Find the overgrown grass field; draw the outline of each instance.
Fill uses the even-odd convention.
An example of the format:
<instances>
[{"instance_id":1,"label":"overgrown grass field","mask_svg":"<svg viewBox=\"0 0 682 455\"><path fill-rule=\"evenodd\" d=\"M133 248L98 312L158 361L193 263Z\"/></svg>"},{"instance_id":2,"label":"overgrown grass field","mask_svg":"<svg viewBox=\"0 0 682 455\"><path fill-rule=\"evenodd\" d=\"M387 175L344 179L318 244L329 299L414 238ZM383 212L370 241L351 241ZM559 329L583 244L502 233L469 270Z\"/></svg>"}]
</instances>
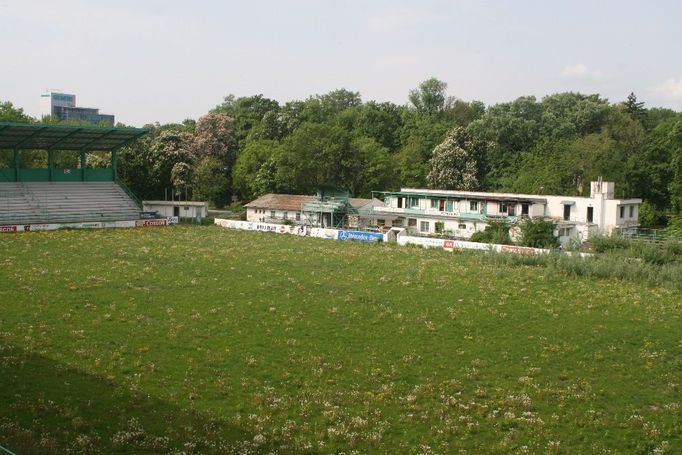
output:
<instances>
[{"instance_id":1,"label":"overgrown grass field","mask_svg":"<svg viewBox=\"0 0 682 455\"><path fill-rule=\"evenodd\" d=\"M178 226L172 228L41 232L0 236L0 444L18 453L356 453L631 454L682 453L682 297L678 290L606 279L566 276L538 266L497 264L478 255L384 245L368 245L271 234L231 231L211 226Z\"/></svg>"}]
</instances>

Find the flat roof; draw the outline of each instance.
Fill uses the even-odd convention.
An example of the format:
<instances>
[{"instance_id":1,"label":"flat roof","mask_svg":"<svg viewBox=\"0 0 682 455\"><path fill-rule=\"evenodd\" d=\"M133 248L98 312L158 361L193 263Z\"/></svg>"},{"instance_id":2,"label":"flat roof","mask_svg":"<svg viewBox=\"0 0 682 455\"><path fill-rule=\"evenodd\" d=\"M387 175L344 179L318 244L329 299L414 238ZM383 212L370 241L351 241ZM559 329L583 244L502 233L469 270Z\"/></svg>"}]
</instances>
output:
<instances>
[{"instance_id":1,"label":"flat roof","mask_svg":"<svg viewBox=\"0 0 682 455\"><path fill-rule=\"evenodd\" d=\"M89 151L110 151L132 142L149 132L150 129L125 127L109 127L50 124L0 122L0 149L19 150L67 150L78 151L82 150Z\"/></svg>"},{"instance_id":2,"label":"flat roof","mask_svg":"<svg viewBox=\"0 0 682 455\"><path fill-rule=\"evenodd\" d=\"M277 210L284 210L299 211L303 210L303 204L319 201L318 196L284 194L268 193L244 205L247 208L253 208ZM371 199L357 198L348 198L348 202L353 208L358 209L373 201ZM335 198L336 201L342 201L344 198Z\"/></svg>"},{"instance_id":3,"label":"flat roof","mask_svg":"<svg viewBox=\"0 0 682 455\"><path fill-rule=\"evenodd\" d=\"M538 203L547 203L547 198L539 195L516 194L508 193L496 193L476 192L449 190L440 190L422 189L402 188L401 191L376 191L372 193L397 196L419 196L427 198L444 198L474 200L512 201Z\"/></svg>"},{"instance_id":4,"label":"flat roof","mask_svg":"<svg viewBox=\"0 0 682 455\"><path fill-rule=\"evenodd\" d=\"M149 205L170 206L207 206L209 202L195 201L149 201L146 200L142 201L143 205Z\"/></svg>"}]
</instances>

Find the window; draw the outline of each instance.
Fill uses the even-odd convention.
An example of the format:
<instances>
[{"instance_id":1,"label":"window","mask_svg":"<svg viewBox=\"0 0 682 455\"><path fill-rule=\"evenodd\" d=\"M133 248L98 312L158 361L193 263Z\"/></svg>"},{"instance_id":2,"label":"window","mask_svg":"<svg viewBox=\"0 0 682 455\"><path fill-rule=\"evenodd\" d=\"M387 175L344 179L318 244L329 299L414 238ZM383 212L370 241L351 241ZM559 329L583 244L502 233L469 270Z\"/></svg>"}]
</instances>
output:
<instances>
[{"instance_id":1,"label":"window","mask_svg":"<svg viewBox=\"0 0 682 455\"><path fill-rule=\"evenodd\" d=\"M386 223L384 219L377 219L377 225L380 226L385 226Z\"/></svg>"},{"instance_id":2,"label":"window","mask_svg":"<svg viewBox=\"0 0 682 455\"><path fill-rule=\"evenodd\" d=\"M300 221L301 220L301 216L300 212L296 212L296 216L295 217L296 221Z\"/></svg>"},{"instance_id":3,"label":"window","mask_svg":"<svg viewBox=\"0 0 682 455\"><path fill-rule=\"evenodd\" d=\"M466 224L459 224L458 227L461 230L465 230L467 228Z\"/></svg>"},{"instance_id":4,"label":"window","mask_svg":"<svg viewBox=\"0 0 682 455\"><path fill-rule=\"evenodd\" d=\"M444 232L444 222L435 222L435 229L436 233L440 233L439 234Z\"/></svg>"},{"instance_id":5,"label":"window","mask_svg":"<svg viewBox=\"0 0 682 455\"><path fill-rule=\"evenodd\" d=\"M276 216L276 212L273 210L270 211L270 216L271 218L275 218Z\"/></svg>"},{"instance_id":6,"label":"window","mask_svg":"<svg viewBox=\"0 0 682 455\"><path fill-rule=\"evenodd\" d=\"M419 207L419 198L417 197L408 197L408 207L410 208Z\"/></svg>"},{"instance_id":7,"label":"window","mask_svg":"<svg viewBox=\"0 0 682 455\"><path fill-rule=\"evenodd\" d=\"M397 207L399 208L403 208L403 202L404 198L400 197L398 197L397 200Z\"/></svg>"},{"instance_id":8,"label":"window","mask_svg":"<svg viewBox=\"0 0 682 455\"><path fill-rule=\"evenodd\" d=\"M283 219L286 220L288 219L288 212L284 211L283 214Z\"/></svg>"},{"instance_id":9,"label":"window","mask_svg":"<svg viewBox=\"0 0 682 455\"><path fill-rule=\"evenodd\" d=\"M395 227L402 227L404 223L404 219L400 218L399 218L392 221L392 226Z\"/></svg>"},{"instance_id":10,"label":"window","mask_svg":"<svg viewBox=\"0 0 682 455\"><path fill-rule=\"evenodd\" d=\"M446 203L446 211L451 212L455 211L454 210L454 201L450 200L447 200Z\"/></svg>"},{"instance_id":11,"label":"window","mask_svg":"<svg viewBox=\"0 0 682 455\"><path fill-rule=\"evenodd\" d=\"M416 227L417 225L417 220L414 218L408 218L408 227Z\"/></svg>"},{"instance_id":12,"label":"window","mask_svg":"<svg viewBox=\"0 0 682 455\"><path fill-rule=\"evenodd\" d=\"M630 206L629 209L629 217L632 218L634 217L634 206Z\"/></svg>"},{"instance_id":13,"label":"window","mask_svg":"<svg viewBox=\"0 0 682 455\"><path fill-rule=\"evenodd\" d=\"M564 208L563 219L566 220L570 220L571 205L567 204L564 204Z\"/></svg>"},{"instance_id":14,"label":"window","mask_svg":"<svg viewBox=\"0 0 682 455\"><path fill-rule=\"evenodd\" d=\"M479 211L478 210L478 201L470 201L470 211L475 212Z\"/></svg>"},{"instance_id":15,"label":"window","mask_svg":"<svg viewBox=\"0 0 682 455\"><path fill-rule=\"evenodd\" d=\"M624 206L620 206L620 218L624 218L625 214L625 208Z\"/></svg>"},{"instance_id":16,"label":"window","mask_svg":"<svg viewBox=\"0 0 682 455\"><path fill-rule=\"evenodd\" d=\"M429 232L429 225L430 223L426 221L421 221L420 224L420 232Z\"/></svg>"},{"instance_id":17,"label":"window","mask_svg":"<svg viewBox=\"0 0 682 455\"><path fill-rule=\"evenodd\" d=\"M508 209L508 203L503 201L499 203L499 210L498 208L499 213L507 213Z\"/></svg>"},{"instance_id":18,"label":"window","mask_svg":"<svg viewBox=\"0 0 682 455\"><path fill-rule=\"evenodd\" d=\"M593 222L594 214L594 208L592 207L587 207L587 216L586 218L588 223L592 223Z\"/></svg>"},{"instance_id":19,"label":"window","mask_svg":"<svg viewBox=\"0 0 682 455\"><path fill-rule=\"evenodd\" d=\"M529 215L529 204L525 203L521 205L521 214L526 216Z\"/></svg>"},{"instance_id":20,"label":"window","mask_svg":"<svg viewBox=\"0 0 682 455\"><path fill-rule=\"evenodd\" d=\"M434 209L438 209L439 205L439 203L438 199L431 199L431 208Z\"/></svg>"}]
</instances>

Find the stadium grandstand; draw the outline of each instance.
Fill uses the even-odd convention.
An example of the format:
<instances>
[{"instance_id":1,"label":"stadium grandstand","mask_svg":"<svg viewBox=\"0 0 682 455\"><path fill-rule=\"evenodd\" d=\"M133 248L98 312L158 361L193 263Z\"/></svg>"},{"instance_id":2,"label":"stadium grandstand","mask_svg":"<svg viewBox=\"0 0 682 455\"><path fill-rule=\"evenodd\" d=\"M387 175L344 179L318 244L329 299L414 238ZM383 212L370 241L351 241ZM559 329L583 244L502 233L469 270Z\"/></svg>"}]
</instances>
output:
<instances>
[{"instance_id":1,"label":"stadium grandstand","mask_svg":"<svg viewBox=\"0 0 682 455\"><path fill-rule=\"evenodd\" d=\"M0 122L0 225L119 221L140 219L142 207L140 201L117 179L117 152L121 147L131 143L147 133L147 129L120 127L104 127ZM99 152L99 157L105 157L106 166L90 167L87 159L88 153ZM94 162L102 163L101 159Z\"/></svg>"}]
</instances>

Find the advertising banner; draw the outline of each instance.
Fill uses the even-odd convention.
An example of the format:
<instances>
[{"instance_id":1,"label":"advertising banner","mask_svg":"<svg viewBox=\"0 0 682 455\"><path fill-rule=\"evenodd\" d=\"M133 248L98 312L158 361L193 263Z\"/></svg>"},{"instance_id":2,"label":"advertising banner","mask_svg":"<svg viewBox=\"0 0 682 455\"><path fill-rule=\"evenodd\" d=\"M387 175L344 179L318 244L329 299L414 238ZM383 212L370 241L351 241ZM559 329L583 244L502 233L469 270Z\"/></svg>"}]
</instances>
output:
<instances>
[{"instance_id":1,"label":"advertising banner","mask_svg":"<svg viewBox=\"0 0 682 455\"><path fill-rule=\"evenodd\" d=\"M215 219L213 224L232 229L246 230L266 232L273 232L283 234L289 234L303 236L307 234L307 226L286 225L270 223L254 222L232 220L220 219Z\"/></svg>"},{"instance_id":2,"label":"advertising banner","mask_svg":"<svg viewBox=\"0 0 682 455\"><path fill-rule=\"evenodd\" d=\"M63 229L89 229L112 228L130 228L144 225L139 223L146 220L129 220L127 221L95 222L69 223L58 224L56 223L21 225L0 226L0 232L22 232L43 231L47 231ZM169 224L169 220L165 219L160 220L155 220L163 222L163 225Z\"/></svg>"},{"instance_id":3,"label":"advertising banner","mask_svg":"<svg viewBox=\"0 0 682 455\"><path fill-rule=\"evenodd\" d=\"M368 242L376 242L383 241L383 234L375 232L356 231L352 231L338 230L338 240L346 240Z\"/></svg>"},{"instance_id":4,"label":"advertising banner","mask_svg":"<svg viewBox=\"0 0 682 455\"><path fill-rule=\"evenodd\" d=\"M402 235L397 238L398 244L404 245L409 244L413 244L420 245L426 247L435 247L442 248L444 240L436 238L420 237Z\"/></svg>"},{"instance_id":5,"label":"advertising banner","mask_svg":"<svg viewBox=\"0 0 682 455\"><path fill-rule=\"evenodd\" d=\"M501 252L510 253L532 255L538 254L535 248L521 246L509 245L501 245Z\"/></svg>"},{"instance_id":6,"label":"advertising banner","mask_svg":"<svg viewBox=\"0 0 682 455\"><path fill-rule=\"evenodd\" d=\"M321 238L336 240L338 236L339 231L334 229L318 228L310 228L310 236L314 237Z\"/></svg>"}]
</instances>

